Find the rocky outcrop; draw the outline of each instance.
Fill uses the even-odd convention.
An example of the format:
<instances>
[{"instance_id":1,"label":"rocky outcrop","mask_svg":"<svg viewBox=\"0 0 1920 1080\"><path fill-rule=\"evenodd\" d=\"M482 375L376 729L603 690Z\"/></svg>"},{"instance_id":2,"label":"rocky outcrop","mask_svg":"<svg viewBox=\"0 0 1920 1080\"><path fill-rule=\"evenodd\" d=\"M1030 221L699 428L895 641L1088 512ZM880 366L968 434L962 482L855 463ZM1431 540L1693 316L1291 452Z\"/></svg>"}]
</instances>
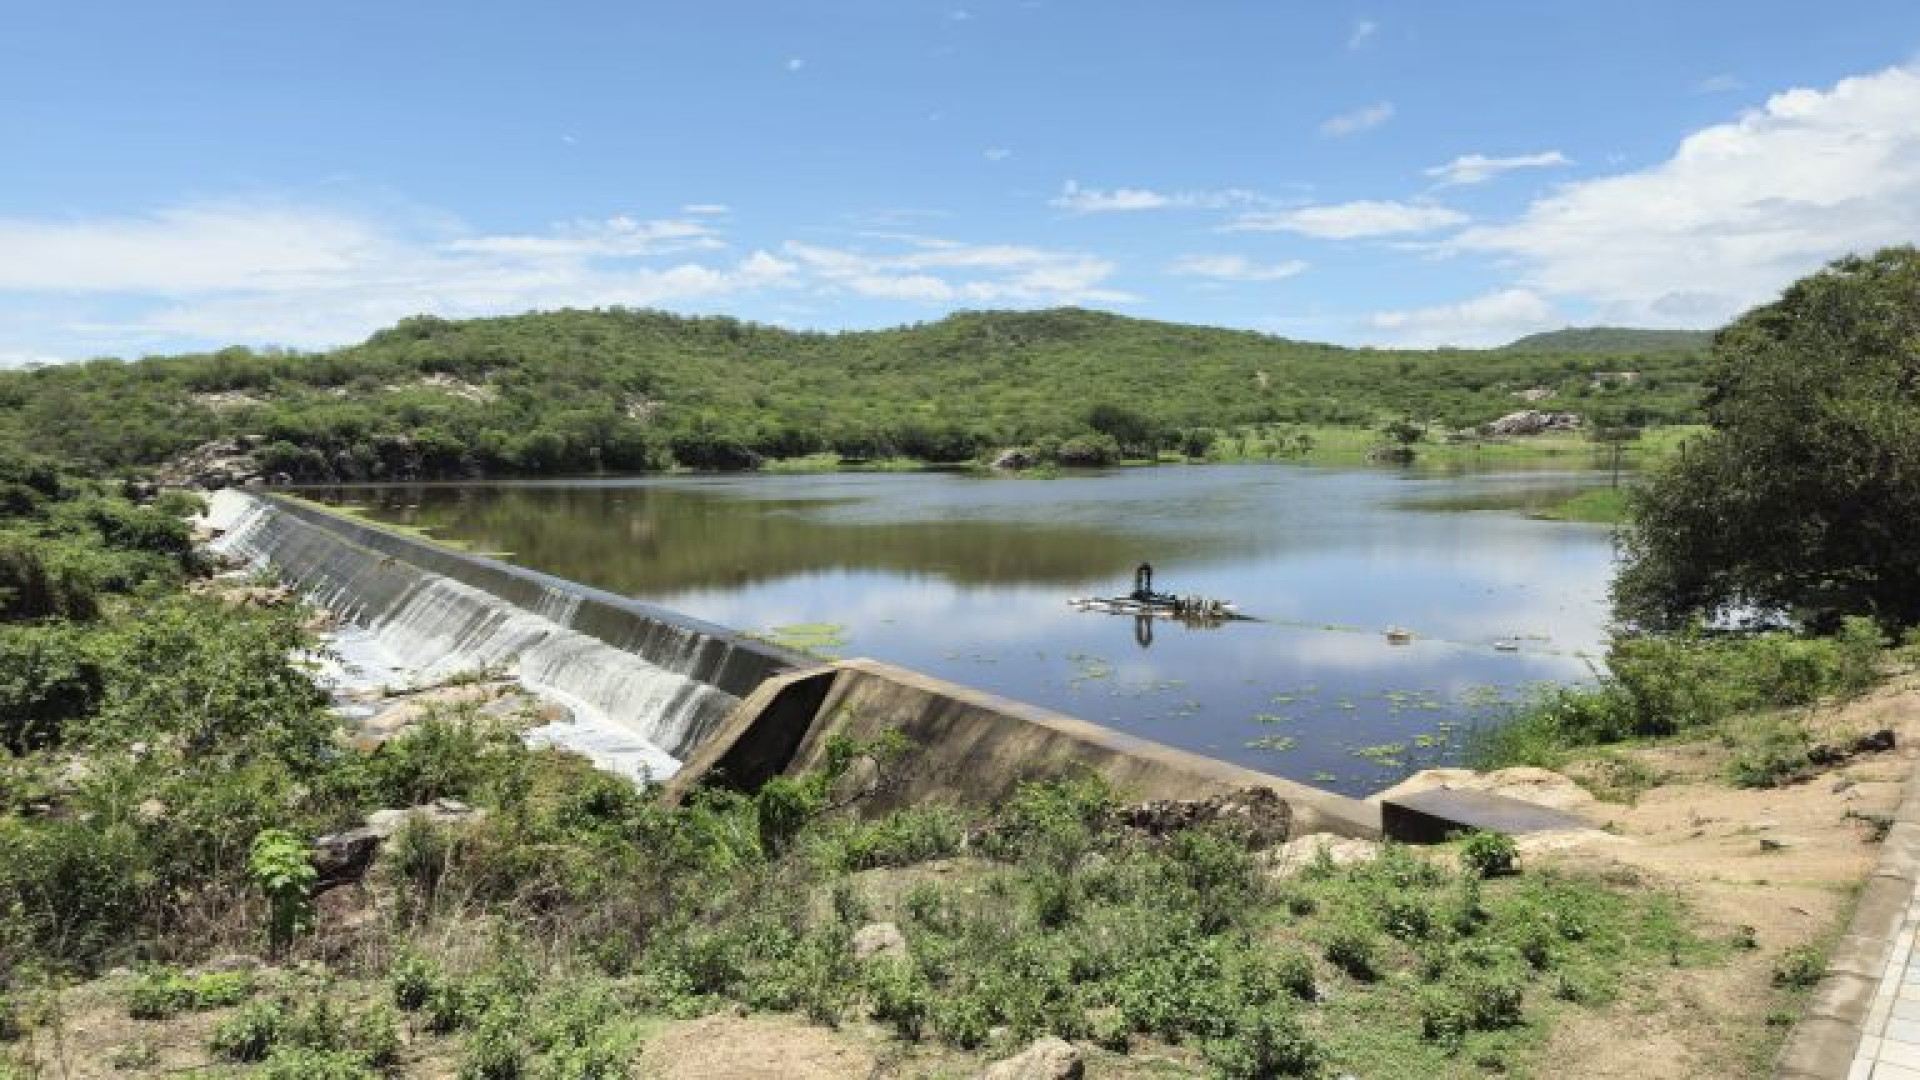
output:
<instances>
[{"instance_id":1,"label":"rocky outcrop","mask_svg":"<svg viewBox=\"0 0 1920 1080\"><path fill-rule=\"evenodd\" d=\"M1041 462L1030 450L1016 447L1004 451L994 460L992 468L1008 471L1024 471L1038 466Z\"/></svg>"},{"instance_id":2,"label":"rocky outcrop","mask_svg":"<svg viewBox=\"0 0 1920 1080\"><path fill-rule=\"evenodd\" d=\"M1523 410L1506 415L1483 426L1482 430L1488 435L1499 437L1515 437L1539 434L1552 431L1570 431L1579 429L1582 421L1578 414L1567 412L1551 412L1535 410Z\"/></svg>"},{"instance_id":3,"label":"rocky outcrop","mask_svg":"<svg viewBox=\"0 0 1920 1080\"><path fill-rule=\"evenodd\" d=\"M891 921L865 924L853 936L851 946L855 961L863 962L878 957L907 959L909 955L908 942L896 924Z\"/></svg>"},{"instance_id":4,"label":"rocky outcrop","mask_svg":"<svg viewBox=\"0 0 1920 1080\"><path fill-rule=\"evenodd\" d=\"M244 438L239 440L218 440L204 443L178 456L156 470L156 478L163 486L190 487L209 491L252 484L266 483L278 478L267 477L253 453L253 440Z\"/></svg>"},{"instance_id":5,"label":"rocky outcrop","mask_svg":"<svg viewBox=\"0 0 1920 1080\"><path fill-rule=\"evenodd\" d=\"M478 820L485 812L453 799L442 798L428 804L402 809L384 809L369 815L364 826L317 838L309 859L319 874L318 889L359 881L371 866L381 844L410 821L417 820L433 826L453 825Z\"/></svg>"},{"instance_id":6,"label":"rocky outcrop","mask_svg":"<svg viewBox=\"0 0 1920 1080\"><path fill-rule=\"evenodd\" d=\"M1252 847L1262 848L1286 841L1291 827L1291 807L1269 788L1248 788L1228 795L1199 800L1158 800L1125 807L1117 812L1118 824L1157 839L1197 827L1226 826L1240 833Z\"/></svg>"},{"instance_id":7,"label":"rocky outcrop","mask_svg":"<svg viewBox=\"0 0 1920 1080\"><path fill-rule=\"evenodd\" d=\"M1018 1055L993 1064L981 1074L979 1080L1080 1080L1084 1075L1084 1063L1080 1049L1059 1038L1049 1036L1038 1039Z\"/></svg>"}]
</instances>

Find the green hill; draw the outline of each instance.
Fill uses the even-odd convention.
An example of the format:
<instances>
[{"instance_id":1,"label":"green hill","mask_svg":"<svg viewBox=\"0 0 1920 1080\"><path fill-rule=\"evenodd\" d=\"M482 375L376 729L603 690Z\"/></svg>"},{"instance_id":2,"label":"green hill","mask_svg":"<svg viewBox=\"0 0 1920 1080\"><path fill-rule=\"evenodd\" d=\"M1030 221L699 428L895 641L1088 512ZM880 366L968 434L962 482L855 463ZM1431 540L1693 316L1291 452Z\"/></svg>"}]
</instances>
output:
<instances>
[{"instance_id":1,"label":"green hill","mask_svg":"<svg viewBox=\"0 0 1920 1080\"><path fill-rule=\"evenodd\" d=\"M315 481L649 469L677 463L716 469L825 451L856 458L902 455L937 461L962 461L1001 446L1109 435L1127 452L1179 444L1182 433L1255 424L1306 423L1370 426L1402 414L1455 426L1481 422L1525 406L1520 390L1550 388L1554 408L1606 413L1634 423L1677 422L1694 416L1701 356L1653 351L1636 359L1528 349L1407 351L1359 350L1069 308L1029 312L963 312L935 322L875 331L811 334L724 318L691 318L645 310L572 310L479 320L407 319L355 346L311 354L245 350L73 365L0 373L0 440L98 469L147 466L209 439L251 435L272 470ZM1631 366L1630 380L1595 377Z\"/></svg>"},{"instance_id":2,"label":"green hill","mask_svg":"<svg viewBox=\"0 0 1920 1080\"><path fill-rule=\"evenodd\" d=\"M1645 353L1703 351L1711 346L1713 335L1711 331L1668 330L1602 326L1598 327L1568 327L1560 330L1529 335L1504 346L1504 350L1538 352L1589 353Z\"/></svg>"}]
</instances>

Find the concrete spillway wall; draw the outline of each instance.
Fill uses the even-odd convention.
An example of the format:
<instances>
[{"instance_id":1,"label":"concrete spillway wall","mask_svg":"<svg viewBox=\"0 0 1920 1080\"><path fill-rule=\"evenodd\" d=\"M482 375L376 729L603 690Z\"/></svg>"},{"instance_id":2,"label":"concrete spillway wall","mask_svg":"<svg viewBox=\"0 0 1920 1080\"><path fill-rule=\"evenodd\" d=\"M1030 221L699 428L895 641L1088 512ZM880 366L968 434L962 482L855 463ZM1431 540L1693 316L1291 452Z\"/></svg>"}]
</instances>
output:
<instances>
[{"instance_id":1,"label":"concrete spillway wall","mask_svg":"<svg viewBox=\"0 0 1920 1080\"><path fill-rule=\"evenodd\" d=\"M671 611L485 557L458 552L277 496L224 491L216 497L212 523L226 531L219 544L262 563L342 618L373 630L411 667L452 671L503 662L536 689L551 691L658 748L662 756L642 762L656 779L675 772L670 795L707 782L751 788L776 775L793 775L819 766L833 735L865 738L898 729L913 747L868 805L878 811L926 801L991 805L1021 784L1083 768L1102 774L1127 798L1200 799L1252 787L1270 787L1288 803L1296 831L1378 836L1381 810L1370 804L1134 737L1095 724L866 659L827 664Z\"/></svg>"},{"instance_id":2,"label":"concrete spillway wall","mask_svg":"<svg viewBox=\"0 0 1920 1080\"><path fill-rule=\"evenodd\" d=\"M735 711L743 697L771 675L812 662L799 654L643 603L485 557L457 552L282 498L230 491L217 493L210 519L223 533L215 546L265 565L317 604L372 634L383 655L399 660L418 682L483 667L505 668L528 685L569 705L586 728L561 741L585 749L602 748L621 770L658 779L668 775Z\"/></svg>"}]
</instances>

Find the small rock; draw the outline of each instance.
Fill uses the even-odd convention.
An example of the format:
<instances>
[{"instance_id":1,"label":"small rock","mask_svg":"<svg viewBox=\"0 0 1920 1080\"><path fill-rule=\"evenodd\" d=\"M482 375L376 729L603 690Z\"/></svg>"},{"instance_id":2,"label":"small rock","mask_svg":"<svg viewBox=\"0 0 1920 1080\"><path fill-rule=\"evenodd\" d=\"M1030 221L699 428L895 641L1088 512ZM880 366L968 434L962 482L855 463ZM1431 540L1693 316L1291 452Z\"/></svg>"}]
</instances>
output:
<instances>
[{"instance_id":1,"label":"small rock","mask_svg":"<svg viewBox=\"0 0 1920 1080\"><path fill-rule=\"evenodd\" d=\"M907 942L897 925L891 922L877 922L864 925L853 935L852 946L854 958L861 962L880 956L907 958L909 954Z\"/></svg>"},{"instance_id":2,"label":"small rock","mask_svg":"<svg viewBox=\"0 0 1920 1080\"><path fill-rule=\"evenodd\" d=\"M1040 1038L1019 1054L991 1065L980 1076L979 1080L1080 1080L1084 1075L1084 1063L1079 1049L1059 1038L1049 1036Z\"/></svg>"},{"instance_id":3,"label":"small rock","mask_svg":"<svg viewBox=\"0 0 1920 1080\"><path fill-rule=\"evenodd\" d=\"M1762 837L1759 841L1760 850L1764 852L1781 850L1785 847L1784 843L1770 838Z\"/></svg>"},{"instance_id":4,"label":"small rock","mask_svg":"<svg viewBox=\"0 0 1920 1080\"><path fill-rule=\"evenodd\" d=\"M1844 777L1835 780L1831 786L1831 792L1837 794L1847 791L1855 785L1854 781Z\"/></svg>"},{"instance_id":5,"label":"small rock","mask_svg":"<svg viewBox=\"0 0 1920 1080\"><path fill-rule=\"evenodd\" d=\"M318 885L323 888L330 885L359 880L370 866L381 842L386 835L372 828L362 827L320 837L315 842L309 859L319 875Z\"/></svg>"},{"instance_id":6,"label":"small rock","mask_svg":"<svg viewBox=\"0 0 1920 1080\"><path fill-rule=\"evenodd\" d=\"M1296 838L1261 854L1260 861L1267 873L1276 879L1291 876L1313 863L1319 856L1319 850L1325 846L1329 859L1337 866L1369 861L1377 855L1379 845L1374 841L1323 834L1311 834Z\"/></svg>"},{"instance_id":7,"label":"small rock","mask_svg":"<svg viewBox=\"0 0 1920 1080\"><path fill-rule=\"evenodd\" d=\"M1895 747L1895 733L1890 729L1882 729L1862 736L1854 741L1850 748L1853 753L1860 754L1889 751Z\"/></svg>"},{"instance_id":8,"label":"small rock","mask_svg":"<svg viewBox=\"0 0 1920 1080\"><path fill-rule=\"evenodd\" d=\"M213 972L230 972L253 971L260 969L263 964L258 957L242 954L225 954L202 966L202 970Z\"/></svg>"},{"instance_id":9,"label":"small rock","mask_svg":"<svg viewBox=\"0 0 1920 1080\"><path fill-rule=\"evenodd\" d=\"M156 822L164 819L167 815L168 809L165 803L156 798L148 798L140 803L136 809L136 814L144 822Z\"/></svg>"}]
</instances>

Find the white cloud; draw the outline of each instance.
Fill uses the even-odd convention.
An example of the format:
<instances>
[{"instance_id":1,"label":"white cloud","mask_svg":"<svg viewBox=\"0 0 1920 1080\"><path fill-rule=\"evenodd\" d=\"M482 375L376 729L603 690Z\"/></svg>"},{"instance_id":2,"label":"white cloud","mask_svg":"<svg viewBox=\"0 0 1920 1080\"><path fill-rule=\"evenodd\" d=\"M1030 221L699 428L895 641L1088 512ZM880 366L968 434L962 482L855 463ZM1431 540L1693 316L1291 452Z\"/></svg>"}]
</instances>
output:
<instances>
[{"instance_id":1,"label":"white cloud","mask_svg":"<svg viewBox=\"0 0 1920 1080\"><path fill-rule=\"evenodd\" d=\"M1176 275L1201 277L1225 281L1253 282L1279 280L1297 275L1307 269L1309 264L1298 259L1271 264L1256 263L1237 255L1199 255L1185 257L1175 261L1169 268L1169 272Z\"/></svg>"},{"instance_id":2,"label":"white cloud","mask_svg":"<svg viewBox=\"0 0 1920 1080\"><path fill-rule=\"evenodd\" d=\"M1382 126L1395 115L1395 107L1390 101L1381 101L1355 110L1330 117L1321 123L1319 130L1322 135L1332 137L1342 137L1362 133Z\"/></svg>"},{"instance_id":3,"label":"white cloud","mask_svg":"<svg viewBox=\"0 0 1920 1080\"><path fill-rule=\"evenodd\" d=\"M1744 82L1732 74L1721 73L1702 79L1691 87L1696 94L1714 94L1730 92L1744 88Z\"/></svg>"},{"instance_id":4,"label":"white cloud","mask_svg":"<svg viewBox=\"0 0 1920 1080\"><path fill-rule=\"evenodd\" d=\"M1377 32L1380 24L1371 19L1360 19L1354 25L1347 42L1347 48L1351 50L1357 50L1367 45Z\"/></svg>"},{"instance_id":5,"label":"white cloud","mask_svg":"<svg viewBox=\"0 0 1920 1080\"><path fill-rule=\"evenodd\" d=\"M850 296L919 304L1123 304L1135 298L1111 286L1115 264L1082 252L1009 244L975 244L917 235L868 236L865 251L790 242L777 252L731 250L722 231L724 206L695 203L673 217L565 221L539 231L483 234L440 214L417 211L401 216L235 200L203 203L135 216L68 221L0 220L0 364L19 364L55 351L71 355L128 354L209 344L273 342L302 348L341 345L413 313L467 318L563 307L664 306L729 302L776 290L799 296Z\"/></svg>"},{"instance_id":6,"label":"white cloud","mask_svg":"<svg viewBox=\"0 0 1920 1080\"><path fill-rule=\"evenodd\" d=\"M801 70L805 67L805 59L798 57L791 57L786 62L785 66L787 71L792 72L797 72Z\"/></svg>"},{"instance_id":7,"label":"white cloud","mask_svg":"<svg viewBox=\"0 0 1920 1080\"><path fill-rule=\"evenodd\" d=\"M1005 160L1013 156L1013 151L1006 147L990 147L983 151L983 157L992 162L997 162Z\"/></svg>"},{"instance_id":8,"label":"white cloud","mask_svg":"<svg viewBox=\"0 0 1920 1080\"><path fill-rule=\"evenodd\" d=\"M1584 298L1601 321L1694 327L1713 326L1774 295L1786 284L1840 255L1915 240L1920 226L1920 69L1901 67L1842 81L1828 90L1792 89L1773 96L1764 107L1688 136L1671 158L1646 170L1570 184L1535 202L1513 223L1468 229L1455 240L1456 249L1506 256L1518 264L1525 287L1548 295Z\"/></svg>"},{"instance_id":9,"label":"white cloud","mask_svg":"<svg viewBox=\"0 0 1920 1080\"><path fill-rule=\"evenodd\" d=\"M1424 170L1425 175L1438 179L1443 186L1478 184L1506 172L1522 169L1568 165L1572 162L1558 150L1533 154L1496 158L1475 154L1462 155L1445 164Z\"/></svg>"},{"instance_id":10,"label":"white cloud","mask_svg":"<svg viewBox=\"0 0 1920 1080\"><path fill-rule=\"evenodd\" d=\"M1062 193L1049 201L1050 206L1076 213L1089 213L1157 209L1171 205L1168 197L1150 190L1123 188L1108 190L1082 188L1076 181L1068 180L1063 187Z\"/></svg>"},{"instance_id":11,"label":"white cloud","mask_svg":"<svg viewBox=\"0 0 1920 1080\"><path fill-rule=\"evenodd\" d=\"M259 203L223 205L204 203L174 208L141 217L93 218L66 221L0 220L0 291L131 292L178 295L217 289L281 289L313 285L382 257L392 241L366 222L346 214Z\"/></svg>"},{"instance_id":12,"label":"white cloud","mask_svg":"<svg viewBox=\"0 0 1920 1080\"><path fill-rule=\"evenodd\" d=\"M971 245L919 237L893 237L899 247L880 253L791 242L783 250L811 276L827 285L868 297L936 303L963 298L969 302L1026 304L1127 303L1136 298L1105 285L1116 269L1111 262L1078 253L1012 245Z\"/></svg>"},{"instance_id":13,"label":"white cloud","mask_svg":"<svg viewBox=\"0 0 1920 1080\"><path fill-rule=\"evenodd\" d=\"M1466 216L1450 208L1430 203L1360 200L1346 203L1311 206L1279 211L1262 211L1243 214L1225 227L1227 231L1246 232L1288 231L1326 239L1350 239L1431 231L1464 223Z\"/></svg>"},{"instance_id":14,"label":"white cloud","mask_svg":"<svg viewBox=\"0 0 1920 1080\"><path fill-rule=\"evenodd\" d=\"M1384 332L1382 343L1406 347L1483 347L1503 344L1528 333L1564 325L1549 301L1526 289L1514 288L1486 294L1457 304L1375 313L1366 322L1373 331Z\"/></svg>"},{"instance_id":15,"label":"white cloud","mask_svg":"<svg viewBox=\"0 0 1920 1080\"><path fill-rule=\"evenodd\" d=\"M624 215L601 221L582 220L562 223L546 234L483 236L454 241L449 247L451 251L537 256L629 257L684 250L710 250L724 246L712 229L704 223L687 219L638 220Z\"/></svg>"},{"instance_id":16,"label":"white cloud","mask_svg":"<svg viewBox=\"0 0 1920 1080\"><path fill-rule=\"evenodd\" d=\"M1069 180L1064 183L1060 194L1049 200L1048 206L1079 214L1165 209L1221 209L1272 204L1273 200L1251 190L1235 188L1206 191L1187 191L1168 193L1142 188L1120 188L1107 190L1082 187L1077 181Z\"/></svg>"}]
</instances>

